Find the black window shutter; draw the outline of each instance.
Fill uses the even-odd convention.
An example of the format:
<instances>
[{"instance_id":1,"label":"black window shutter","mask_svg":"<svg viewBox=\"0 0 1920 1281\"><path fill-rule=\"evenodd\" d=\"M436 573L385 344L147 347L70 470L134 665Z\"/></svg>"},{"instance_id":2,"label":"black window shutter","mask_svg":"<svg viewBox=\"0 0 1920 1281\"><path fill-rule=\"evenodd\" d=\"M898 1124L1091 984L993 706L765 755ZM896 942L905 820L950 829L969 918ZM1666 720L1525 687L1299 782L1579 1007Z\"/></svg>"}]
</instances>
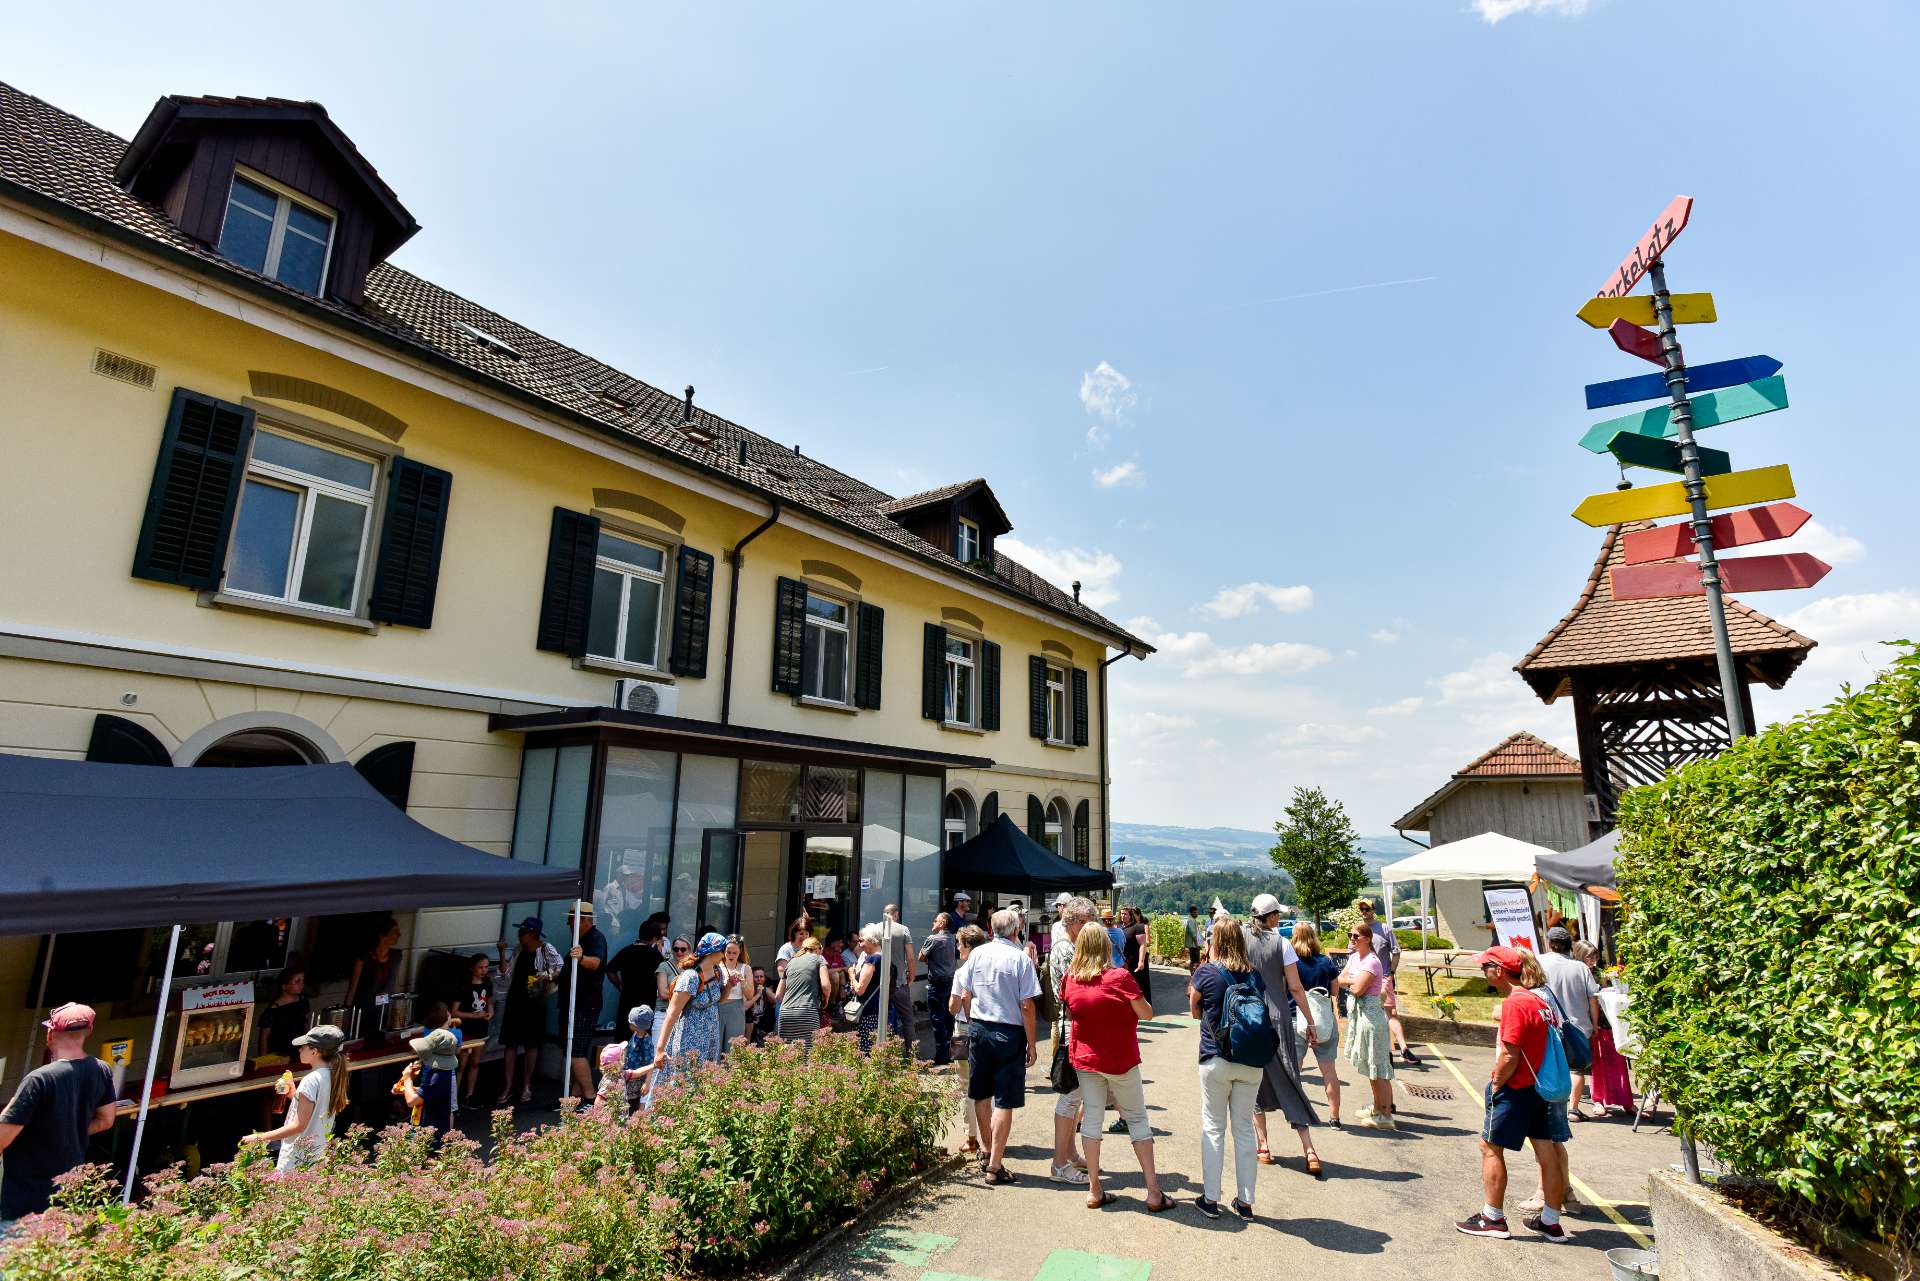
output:
<instances>
[{"instance_id":1,"label":"black window shutter","mask_svg":"<svg viewBox=\"0 0 1920 1281\"><path fill-rule=\"evenodd\" d=\"M583 657L586 651L600 522L595 517L556 507L553 512L549 549L536 643L539 650Z\"/></svg>"},{"instance_id":2,"label":"black window shutter","mask_svg":"<svg viewBox=\"0 0 1920 1281\"><path fill-rule=\"evenodd\" d=\"M451 475L445 471L403 458L394 460L389 470L387 494L373 585L369 601L369 617L376 621L423 629L431 627L450 496Z\"/></svg>"},{"instance_id":3,"label":"black window shutter","mask_svg":"<svg viewBox=\"0 0 1920 1281\"><path fill-rule=\"evenodd\" d=\"M1039 797L1029 794L1027 807L1028 811L1027 825L1028 833L1032 839L1044 843L1046 821L1044 808Z\"/></svg>"},{"instance_id":4,"label":"black window shutter","mask_svg":"<svg viewBox=\"0 0 1920 1281\"><path fill-rule=\"evenodd\" d=\"M1086 746L1089 742L1089 702L1088 675L1085 670L1076 668L1071 671L1071 696L1072 742L1077 746Z\"/></svg>"},{"instance_id":5,"label":"black window shutter","mask_svg":"<svg viewBox=\"0 0 1920 1281\"><path fill-rule=\"evenodd\" d=\"M163 435L132 568L135 577L211 591L220 587L230 532L240 493L255 420L254 410L176 387Z\"/></svg>"},{"instance_id":6,"label":"black window shutter","mask_svg":"<svg viewBox=\"0 0 1920 1281\"><path fill-rule=\"evenodd\" d=\"M994 642L982 641L980 675L980 728L989 731L998 731L1001 727L1001 647Z\"/></svg>"},{"instance_id":7,"label":"black window shutter","mask_svg":"<svg viewBox=\"0 0 1920 1281\"><path fill-rule=\"evenodd\" d=\"M95 716L85 757L90 762L137 765L172 766L171 755L158 738L143 726L127 718L102 713Z\"/></svg>"},{"instance_id":8,"label":"black window shutter","mask_svg":"<svg viewBox=\"0 0 1920 1281\"><path fill-rule=\"evenodd\" d=\"M884 610L879 606L863 603L859 605L856 642L855 706L865 709L878 709L881 705L884 634Z\"/></svg>"},{"instance_id":9,"label":"black window shutter","mask_svg":"<svg viewBox=\"0 0 1920 1281\"><path fill-rule=\"evenodd\" d=\"M939 624L925 623L923 635L923 675L922 712L923 718L939 721L944 720L945 706L945 685L946 629Z\"/></svg>"},{"instance_id":10,"label":"black window shutter","mask_svg":"<svg viewBox=\"0 0 1920 1281\"><path fill-rule=\"evenodd\" d=\"M715 561L712 555L683 546L678 552L669 661L669 670L676 675L705 678L710 625L712 583Z\"/></svg>"},{"instance_id":11,"label":"black window shutter","mask_svg":"<svg viewBox=\"0 0 1920 1281\"><path fill-rule=\"evenodd\" d=\"M772 688L775 693L798 696L802 688L802 659L805 640L805 615L808 592L804 581L781 577L777 582L772 680Z\"/></svg>"},{"instance_id":12,"label":"black window shutter","mask_svg":"<svg viewBox=\"0 0 1920 1281\"><path fill-rule=\"evenodd\" d=\"M373 788L404 813L408 805L416 744L410 740L385 744L372 750L355 763L354 767Z\"/></svg>"},{"instance_id":13,"label":"black window shutter","mask_svg":"<svg viewBox=\"0 0 1920 1281\"><path fill-rule=\"evenodd\" d=\"M1029 655L1030 735L1036 738L1045 739L1047 735L1047 710L1046 663L1040 655Z\"/></svg>"},{"instance_id":14,"label":"black window shutter","mask_svg":"<svg viewBox=\"0 0 1920 1281\"><path fill-rule=\"evenodd\" d=\"M1000 812L998 792L989 792L980 805L978 820L980 831L984 831L998 819Z\"/></svg>"},{"instance_id":15,"label":"black window shutter","mask_svg":"<svg viewBox=\"0 0 1920 1281\"><path fill-rule=\"evenodd\" d=\"M1083 866L1090 866L1090 802L1083 799L1078 805L1074 813L1073 856L1077 862Z\"/></svg>"}]
</instances>

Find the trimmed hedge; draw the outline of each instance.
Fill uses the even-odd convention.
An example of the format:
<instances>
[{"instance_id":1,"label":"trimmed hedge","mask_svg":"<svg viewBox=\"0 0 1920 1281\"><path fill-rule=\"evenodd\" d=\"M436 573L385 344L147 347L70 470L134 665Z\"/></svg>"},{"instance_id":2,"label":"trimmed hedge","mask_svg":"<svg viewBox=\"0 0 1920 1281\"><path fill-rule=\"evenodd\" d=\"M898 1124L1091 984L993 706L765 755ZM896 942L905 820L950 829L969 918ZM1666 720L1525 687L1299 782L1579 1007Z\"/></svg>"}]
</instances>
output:
<instances>
[{"instance_id":1,"label":"trimmed hedge","mask_svg":"<svg viewBox=\"0 0 1920 1281\"><path fill-rule=\"evenodd\" d=\"M1184 918L1174 914L1164 914L1151 918L1149 923L1148 938L1150 952L1155 958L1183 962L1187 959Z\"/></svg>"},{"instance_id":2,"label":"trimmed hedge","mask_svg":"<svg viewBox=\"0 0 1920 1281\"><path fill-rule=\"evenodd\" d=\"M1403 948L1418 949L1421 945L1422 939L1421 932L1417 929L1399 929L1394 931L1396 938ZM1453 941L1437 933L1429 932L1426 937L1427 946L1432 949L1450 949L1454 947Z\"/></svg>"},{"instance_id":3,"label":"trimmed hedge","mask_svg":"<svg viewBox=\"0 0 1920 1281\"><path fill-rule=\"evenodd\" d=\"M1871 1232L1901 1251L1915 1250L1920 1219L1920 659L1913 645L1875 682L1793 722L1741 741L1717 758L1687 766L1660 784L1628 791L1620 804L1619 888L1629 911L1619 942L1634 996L1629 1017L1646 1043L1635 1069L1676 1104L1683 1125L1741 1173L1774 1184L1813 1222Z\"/></svg>"}]
</instances>

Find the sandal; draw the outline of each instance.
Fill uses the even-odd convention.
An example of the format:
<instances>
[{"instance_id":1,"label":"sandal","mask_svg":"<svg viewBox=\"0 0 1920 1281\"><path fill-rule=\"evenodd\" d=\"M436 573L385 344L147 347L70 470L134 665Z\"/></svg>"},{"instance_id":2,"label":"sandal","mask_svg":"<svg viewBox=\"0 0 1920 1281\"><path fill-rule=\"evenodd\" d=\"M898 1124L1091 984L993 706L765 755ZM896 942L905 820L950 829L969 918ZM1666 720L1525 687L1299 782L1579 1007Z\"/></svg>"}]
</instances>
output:
<instances>
[{"instance_id":1,"label":"sandal","mask_svg":"<svg viewBox=\"0 0 1920 1281\"><path fill-rule=\"evenodd\" d=\"M1167 1196L1162 1192L1157 1203L1151 1200L1147 1202L1145 1207L1148 1212L1154 1214L1164 1213L1175 1209L1178 1203Z\"/></svg>"},{"instance_id":2,"label":"sandal","mask_svg":"<svg viewBox=\"0 0 1920 1281\"><path fill-rule=\"evenodd\" d=\"M1305 1172L1316 1178L1323 1177L1323 1165L1317 1153L1308 1153L1305 1159Z\"/></svg>"},{"instance_id":3,"label":"sandal","mask_svg":"<svg viewBox=\"0 0 1920 1281\"><path fill-rule=\"evenodd\" d=\"M985 1169L984 1174L984 1182L990 1186L1010 1185L1018 1182L1015 1176L1003 1167L998 1169Z\"/></svg>"},{"instance_id":4,"label":"sandal","mask_svg":"<svg viewBox=\"0 0 1920 1281\"><path fill-rule=\"evenodd\" d=\"M1097 1199L1090 1198L1085 1205L1091 1210L1102 1209L1118 1200L1117 1194L1111 1191L1103 1191Z\"/></svg>"},{"instance_id":5,"label":"sandal","mask_svg":"<svg viewBox=\"0 0 1920 1281\"><path fill-rule=\"evenodd\" d=\"M1256 1156L1258 1162L1263 1165L1272 1165L1277 1164L1269 1148L1265 1146L1257 1147Z\"/></svg>"}]
</instances>

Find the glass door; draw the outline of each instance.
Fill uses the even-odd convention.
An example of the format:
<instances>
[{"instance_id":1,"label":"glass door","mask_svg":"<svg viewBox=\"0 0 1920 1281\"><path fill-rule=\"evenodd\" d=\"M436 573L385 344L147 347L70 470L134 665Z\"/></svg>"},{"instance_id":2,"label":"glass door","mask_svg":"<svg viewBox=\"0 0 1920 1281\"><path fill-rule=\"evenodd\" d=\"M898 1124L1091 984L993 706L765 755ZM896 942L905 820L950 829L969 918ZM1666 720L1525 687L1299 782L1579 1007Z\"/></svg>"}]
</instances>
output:
<instances>
[{"instance_id":1,"label":"glass door","mask_svg":"<svg viewBox=\"0 0 1920 1281\"><path fill-rule=\"evenodd\" d=\"M698 912L701 929L729 934L738 933L740 873L742 834L733 830L710 829L703 833L702 870Z\"/></svg>"},{"instance_id":2,"label":"glass door","mask_svg":"<svg viewBox=\"0 0 1920 1281\"><path fill-rule=\"evenodd\" d=\"M860 927L856 917L859 889L854 877L856 866L855 836L814 831L793 834L797 856L792 859L794 870L789 895L788 921L798 916L803 906L813 920L814 932L824 940L835 934L850 935Z\"/></svg>"}]
</instances>

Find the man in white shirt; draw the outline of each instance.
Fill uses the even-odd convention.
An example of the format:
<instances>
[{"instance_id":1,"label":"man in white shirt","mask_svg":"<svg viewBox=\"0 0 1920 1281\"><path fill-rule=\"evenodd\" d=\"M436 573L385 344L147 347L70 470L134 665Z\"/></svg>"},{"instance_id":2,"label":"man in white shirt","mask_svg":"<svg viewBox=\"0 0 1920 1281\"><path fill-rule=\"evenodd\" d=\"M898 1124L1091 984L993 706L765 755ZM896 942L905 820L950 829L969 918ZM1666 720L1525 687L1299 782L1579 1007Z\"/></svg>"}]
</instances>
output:
<instances>
[{"instance_id":1,"label":"man in white shirt","mask_svg":"<svg viewBox=\"0 0 1920 1281\"><path fill-rule=\"evenodd\" d=\"M970 1020L968 1093L974 1104L982 1133L987 1136L984 1173L989 1185L1011 1184L1017 1180L1003 1165L1014 1110L1024 1105L1024 1074L1037 1058L1035 998L1039 995L1038 973L1017 940L1020 929L1020 916L1009 909L993 914L991 941L975 949L956 973L949 1010Z\"/></svg>"}]
</instances>

